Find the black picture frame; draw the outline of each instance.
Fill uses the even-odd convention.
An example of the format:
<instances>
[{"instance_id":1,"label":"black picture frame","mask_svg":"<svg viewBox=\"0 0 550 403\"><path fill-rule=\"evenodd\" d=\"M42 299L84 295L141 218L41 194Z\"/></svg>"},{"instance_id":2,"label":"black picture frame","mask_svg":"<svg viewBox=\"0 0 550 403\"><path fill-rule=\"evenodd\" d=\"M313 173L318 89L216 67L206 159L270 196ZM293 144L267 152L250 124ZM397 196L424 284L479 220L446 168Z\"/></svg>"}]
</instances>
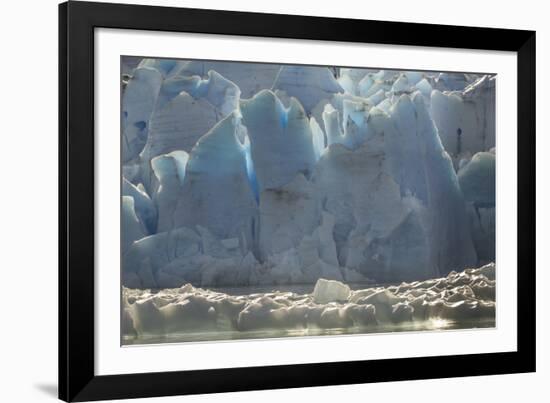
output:
<instances>
[{"instance_id":1,"label":"black picture frame","mask_svg":"<svg viewBox=\"0 0 550 403\"><path fill-rule=\"evenodd\" d=\"M147 6L69 1L59 5L59 398L66 401L83 401L329 385L528 372L535 371L535 69L535 31L328 18ZM94 28L110 28L334 41L508 51L517 52L518 172L517 351L513 352L273 366L96 376L94 370L94 93Z\"/></svg>"}]
</instances>

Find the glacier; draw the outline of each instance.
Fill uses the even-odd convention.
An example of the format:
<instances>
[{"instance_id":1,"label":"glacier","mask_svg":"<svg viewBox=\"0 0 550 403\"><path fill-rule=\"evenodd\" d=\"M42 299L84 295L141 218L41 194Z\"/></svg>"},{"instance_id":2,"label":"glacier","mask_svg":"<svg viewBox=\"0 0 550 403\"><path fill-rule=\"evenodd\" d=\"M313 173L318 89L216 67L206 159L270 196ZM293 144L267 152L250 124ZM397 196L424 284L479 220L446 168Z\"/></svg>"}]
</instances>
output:
<instances>
[{"instance_id":1,"label":"glacier","mask_svg":"<svg viewBox=\"0 0 550 403\"><path fill-rule=\"evenodd\" d=\"M242 124L246 126L250 145L251 157L254 163L255 174L260 192L266 189L276 188L290 182L296 174L301 173L309 178L316 162L314 142L309 120L303 108L296 98L291 99L289 107L287 109L274 92L267 90L262 90L252 98L248 100L242 100L240 104L240 112L242 116Z\"/></svg>"},{"instance_id":2,"label":"glacier","mask_svg":"<svg viewBox=\"0 0 550 403\"><path fill-rule=\"evenodd\" d=\"M128 304L124 315L129 330L139 334L163 322L165 326L182 326L177 318L186 318L197 326L218 326L220 314L236 328L254 329L283 304L289 312L277 314L300 328L309 316L317 327L339 324L410 321L419 315L418 309L443 312L446 319L468 308L445 308L458 301L422 308L385 287L372 293L371 303L349 307L355 291L342 292L354 284L411 284L445 278L495 261L496 76L492 75L364 68L350 68L171 59L133 58L123 62L121 113L122 161L121 208L122 283L127 294L144 302ZM284 290L295 285L316 286L309 296L295 296L308 301L304 306L277 300L253 303L244 294L239 301L211 288L279 286L282 300L288 297ZM144 290L177 289L187 286L190 304L186 309L174 306L159 315L161 301ZM210 298L227 300L222 306L208 304Z\"/></svg>"},{"instance_id":3,"label":"glacier","mask_svg":"<svg viewBox=\"0 0 550 403\"><path fill-rule=\"evenodd\" d=\"M441 91L436 88L431 95L431 114L437 127L440 138L447 152L451 156L456 167L462 158L467 158L478 152L488 151L495 146L495 77L482 76L464 89L452 91Z\"/></svg>"},{"instance_id":4,"label":"glacier","mask_svg":"<svg viewBox=\"0 0 550 403\"><path fill-rule=\"evenodd\" d=\"M135 69L131 77L126 84L122 100L122 156L123 164L131 161L137 157L144 147L148 137L149 123L160 89L162 82L162 75L158 70L143 67Z\"/></svg>"}]
</instances>

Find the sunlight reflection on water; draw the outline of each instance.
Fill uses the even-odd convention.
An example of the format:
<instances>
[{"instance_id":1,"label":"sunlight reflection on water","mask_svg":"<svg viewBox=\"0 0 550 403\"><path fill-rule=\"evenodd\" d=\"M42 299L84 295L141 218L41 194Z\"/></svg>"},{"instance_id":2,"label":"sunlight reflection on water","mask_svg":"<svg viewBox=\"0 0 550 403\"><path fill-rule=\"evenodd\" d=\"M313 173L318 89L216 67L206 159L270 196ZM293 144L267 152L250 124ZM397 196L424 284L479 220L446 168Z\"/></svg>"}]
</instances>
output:
<instances>
[{"instance_id":1,"label":"sunlight reflection on water","mask_svg":"<svg viewBox=\"0 0 550 403\"><path fill-rule=\"evenodd\" d=\"M301 329L268 329L249 331L215 331L174 333L167 335L141 335L137 337L129 336L123 337L122 345L158 344L190 342L224 341L239 340L296 337L337 336L365 334L411 332L426 331L440 331L494 328L495 320L466 321L460 322L435 318L426 321L418 322L409 322L397 324L386 324L364 327L339 328L327 329L313 328Z\"/></svg>"}]
</instances>

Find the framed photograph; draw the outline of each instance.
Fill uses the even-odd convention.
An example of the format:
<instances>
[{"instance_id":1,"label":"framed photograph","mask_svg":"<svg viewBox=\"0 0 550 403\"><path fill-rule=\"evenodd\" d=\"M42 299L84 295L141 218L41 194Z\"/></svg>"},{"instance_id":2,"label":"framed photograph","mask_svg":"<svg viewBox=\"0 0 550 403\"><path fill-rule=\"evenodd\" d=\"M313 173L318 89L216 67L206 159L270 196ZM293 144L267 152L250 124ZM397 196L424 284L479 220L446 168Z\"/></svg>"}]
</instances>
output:
<instances>
[{"instance_id":1,"label":"framed photograph","mask_svg":"<svg viewBox=\"0 0 550 403\"><path fill-rule=\"evenodd\" d=\"M59 397L65 402L527 372L535 371L535 32L526 31L69 1L60 5L59 210Z\"/></svg>"}]
</instances>

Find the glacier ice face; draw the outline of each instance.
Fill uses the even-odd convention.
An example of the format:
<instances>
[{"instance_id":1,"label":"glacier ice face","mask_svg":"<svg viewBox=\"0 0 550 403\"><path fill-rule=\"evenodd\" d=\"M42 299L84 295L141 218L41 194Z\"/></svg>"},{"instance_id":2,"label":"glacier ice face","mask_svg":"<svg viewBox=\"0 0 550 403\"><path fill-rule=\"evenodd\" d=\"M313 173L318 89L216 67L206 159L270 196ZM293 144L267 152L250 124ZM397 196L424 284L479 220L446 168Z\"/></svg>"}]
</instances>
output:
<instances>
[{"instance_id":1,"label":"glacier ice face","mask_svg":"<svg viewBox=\"0 0 550 403\"><path fill-rule=\"evenodd\" d=\"M149 132L146 145L140 155L141 161L141 178L146 188L151 192L155 189L156 185L150 162L154 157L176 150L190 151L201 137L206 133L218 122L233 111L238 105L240 91L237 86L214 72L210 72L207 79L201 79L197 76L191 77L185 77L175 76L170 79L165 80L160 91L159 100L151 116Z\"/></svg>"},{"instance_id":2,"label":"glacier ice face","mask_svg":"<svg viewBox=\"0 0 550 403\"><path fill-rule=\"evenodd\" d=\"M495 257L495 192L496 156L491 152L479 152L474 155L469 162L464 165L458 172L458 179L466 201L472 230L472 236L479 260L487 262L494 261Z\"/></svg>"},{"instance_id":3,"label":"glacier ice face","mask_svg":"<svg viewBox=\"0 0 550 403\"><path fill-rule=\"evenodd\" d=\"M205 77L210 70L214 71L232 82L240 89L242 98L247 99L252 97L261 90L267 89L271 89L280 70L280 66L275 64L240 63L230 62L232 63L222 62L193 60L195 61L185 61L180 67L177 75L184 76L194 76Z\"/></svg>"},{"instance_id":4,"label":"glacier ice face","mask_svg":"<svg viewBox=\"0 0 550 403\"><path fill-rule=\"evenodd\" d=\"M495 146L495 79L487 76L483 76L461 92L442 92L434 90L431 96L431 115L438 129L439 136L446 150L455 161L455 165L466 154L470 155L482 151L488 151Z\"/></svg>"},{"instance_id":5,"label":"glacier ice face","mask_svg":"<svg viewBox=\"0 0 550 403\"><path fill-rule=\"evenodd\" d=\"M475 75L464 73L448 73L444 72L438 74L435 78L434 82L435 88L441 91L462 91L478 77Z\"/></svg>"},{"instance_id":6,"label":"glacier ice face","mask_svg":"<svg viewBox=\"0 0 550 403\"><path fill-rule=\"evenodd\" d=\"M367 74L376 72L376 70L369 69L349 68L340 68L339 72L339 76L337 80L340 85L344 91L348 94L355 95L359 95L359 91L358 86L361 81Z\"/></svg>"},{"instance_id":7,"label":"glacier ice face","mask_svg":"<svg viewBox=\"0 0 550 403\"><path fill-rule=\"evenodd\" d=\"M359 82L358 87L359 94L361 97L368 98L380 92L384 93L391 90L391 88L393 85L393 79L398 73L394 71L388 70L382 70L377 73L372 73L368 74Z\"/></svg>"},{"instance_id":8,"label":"glacier ice face","mask_svg":"<svg viewBox=\"0 0 550 403\"><path fill-rule=\"evenodd\" d=\"M240 109L243 125L246 126L250 142L250 149L259 190L261 192L266 189L276 188L290 182L299 172L309 178L316 161L316 153L313 142L313 136L308 118L299 102L295 99L291 100L289 108L285 108L279 99L273 92L265 90L258 93L252 99L241 101Z\"/></svg>"},{"instance_id":9,"label":"glacier ice face","mask_svg":"<svg viewBox=\"0 0 550 403\"><path fill-rule=\"evenodd\" d=\"M130 78L134 71L142 60L142 58L140 57L124 56L126 57L121 58L121 69L123 85L127 84L127 79Z\"/></svg>"},{"instance_id":10,"label":"glacier ice face","mask_svg":"<svg viewBox=\"0 0 550 403\"><path fill-rule=\"evenodd\" d=\"M361 145L366 139L368 135L367 113L372 105L368 103L352 101L353 100L343 100L342 105L342 110L340 111L334 108L330 103L325 105L322 116L327 136L327 145L336 144L341 144L350 149L354 149Z\"/></svg>"},{"instance_id":11,"label":"glacier ice face","mask_svg":"<svg viewBox=\"0 0 550 403\"><path fill-rule=\"evenodd\" d=\"M468 163L459 170L458 175L459 182L466 201L473 203L477 207L495 207L495 187L496 159L495 154L488 152L479 152L474 155Z\"/></svg>"},{"instance_id":12,"label":"glacier ice face","mask_svg":"<svg viewBox=\"0 0 550 403\"><path fill-rule=\"evenodd\" d=\"M177 74L181 65L185 62L184 61L172 59L159 59L145 58L141 60L137 68L145 68L154 69L161 73L164 78L169 78Z\"/></svg>"},{"instance_id":13,"label":"glacier ice face","mask_svg":"<svg viewBox=\"0 0 550 403\"><path fill-rule=\"evenodd\" d=\"M221 113L217 112L215 107L203 98L199 99L194 98L186 92L182 92L159 110L155 111L152 118L147 143L140 156L142 162L141 169L141 178L148 191L154 190L154 174L151 167L150 162L154 157L176 150L190 151L200 137L210 130L222 117Z\"/></svg>"},{"instance_id":14,"label":"glacier ice face","mask_svg":"<svg viewBox=\"0 0 550 403\"><path fill-rule=\"evenodd\" d=\"M432 258L439 270L439 273L443 275L456 268L475 266L477 258L470 235L470 230L467 219L464 200L452 162L443 147L436 128L421 95L416 94L413 99L417 115L417 133L422 137L424 154L423 159L427 180L429 198L428 205L431 223L429 231L432 251Z\"/></svg>"},{"instance_id":15,"label":"glacier ice face","mask_svg":"<svg viewBox=\"0 0 550 403\"><path fill-rule=\"evenodd\" d=\"M327 210L335 216L336 220L334 235L338 249L339 262L343 266L355 269L368 277L389 280L397 278L425 278L476 262L464 203L454 170L440 143L426 106L420 94L412 96L402 95L390 109L389 115L377 108L370 108L367 120L368 138L360 148L352 149L336 144L329 146L318 163L313 179L319 187L319 197ZM327 120L326 125L330 144L330 127Z\"/></svg>"},{"instance_id":16,"label":"glacier ice face","mask_svg":"<svg viewBox=\"0 0 550 403\"><path fill-rule=\"evenodd\" d=\"M258 269L259 264L251 253L243 254L241 241L232 239L219 240L206 228L197 225L196 229L183 227L142 238L130 245L125 252L123 263L123 283L129 287L140 288L167 288L179 286L187 282L209 287L216 286L248 285L254 271Z\"/></svg>"},{"instance_id":17,"label":"glacier ice face","mask_svg":"<svg viewBox=\"0 0 550 403\"><path fill-rule=\"evenodd\" d=\"M138 217L144 231L147 234L155 233L157 229L157 211L151 199L144 189L135 186L123 177L122 184L122 195L132 197L134 202L134 209L137 217Z\"/></svg>"},{"instance_id":18,"label":"glacier ice face","mask_svg":"<svg viewBox=\"0 0 550 403\"><path fill-rule=\"evenodd\" d=\"M402 73L407 79L408 83L411 85L418 85L418 84L421 80L425 80L425 73L418 71L406 71Z\"/></svg>"},{"instance_id":19,"label":"glacier ice face","mask_svg":"<svg viewBox=\"0 0 550 403\"><path fill-rule=\"evenodd\" d=\"M259 242L260 254L264 257L275 253L279 253L297 246L305 235L310 235L319 223L319 211L314 187L302 174L298 174L290 183L276 188L264 190L260 195L259 216L260 229L259 234Z\"/></svg>"},{"instance_id":20,"label":"glacier ice face","mask_svg":"<svg viewBox=\"0 0 550 403\"><path fill-rule=\"evenodd\" d=\"M162 76L157 70L148 68L136 68L133 73L125 88L122 98L122 158L123 162L127 162L136 158L146 144L149 128L149 121L156 102L162 81Z\"/></svg>"},{"instance_id":21,"label":"glacier ice face","mask_svg":"<svg viewBox=\"0 0 550 403\"><path fill-rule=\"evenodd\" d=\"M313 179L316 184L323 207L335 217L334 236L340 265L353 269L367 277L382 280L391 280L392 276L401 277L425 277L433 273L426 257L427 246L421 236L402 239L405 225L412 208L406 199L402 198L398 184L394 181L389 172L381 138L376 136L357 149L350 150L340 145L330 146L319 162ZM421 261L413 261L414 256L407 254L406 248L399 248L399 241L416 241L424 252L417 255ZM405 264L397 265L398 259L397 252L409 256L409 261ZM416 233L423 234L421 225L415 220L410 226L416 224ZM414 243L410 242L407 247L414 249Z\"/></svg>"},{"instance_id":22,"label":"glacier ice face","mask_svg":"<svg viewBox=\"0 0 550 403\"><path fill-rule=\"evenodd\" d=\"M122 245L121 246L123 253L134 243L134 241L142 239L145 235L143 227L135 212L134 205L134 198L130 196L122 196L121 218L124 223L124 227L122 228L121 241Z\"/></svg>"},{"instance_id":23,"label":"glacier ice face","mask_svg":"<svg viewBox=\"0 0 550 403\"><path fill-rule=\"evenodd\" d=\"M273 91L282 91L288 96L298 99L306 112L310 113L319 103L324 102L331 98L333 94L343 92L342 87L338 83L329 68L325 67L301 66L283 66L280 70L278 75L272 87Z\"/></svg>"},{"instance_id":24,"label":"glacier ice face","mask_svg":"<svg viewBox=\"0 0 550 403\"><path fill-rule=\"evenodd\" d=\"M186 226L191 228L197 225L205 227L219 239L242 237L251 245L254 236L257 207L255 196L249 182L245 151L243 145L237 137L240 124L237 114L231 114L214 126L210 132L203 136L191 150L186 168L185 177L174 214L174 227Z\"/></svg>"},{"instance_id":25,"label":"glacier ice face","mask_svg":"<svg viewBox=\"0 0 550 403\"><path fill-rule=\"evenodd\" d=\"M161 107L182 92L187 93L196 99L204 98L224 116L236 109L240 96L240 89L232 82L215 71L211 70L204 79L199 76L183 76L177 75L165 80L160 90L158 107Z\"/></svg>"},{"instance_id":26,"label":"glacier ice face","mask_svg":"<svg viewBox=\"0 0 550 403\"><path fill-rule=\"evenodd\" d=\"M201 61L142 59L128 61L123 77L123 240L125 284L140 287L172 287L188 282L204 286L295 284L313 284L320 278L350 282L385 281L409 281L433 277L494 259L494 76L387 70L330 68ZM401 318L416 314L399 304L384 311L386 318ZM343 320L337 309L324 314L324 324ZM166 256L158 257L154 249L159 248Z\"/></svg>"},{"instance_id":27,"label":"glacier ice face","mask_svg":"<svg viewBox=\"0 0 550 403\"><path fill-rule=\"evenodd\" d=\"M433 88L429 82L426 78L422 78L419 82L415 84L415 88L420 91L427 101L431 100L431 94L433 90Z\"/></svg>"},{"instance_id":28,"label":"glacier ice face","mask_svg":"<svg viewBox=\"0 0 550 403\"><path fill-rule=\"evenodd\" d=\"M393 84L391 88L391 92L396 93L410 92L411 85L408 78L406 74L400 74Z\"/></svg>"},{"instance_id":29,"label":"glacier ice face","mask_svg":"<svg viewBox=\"0 0 550 403\"><path fill-rule=\"evenodd\" d=\"M158 214L157 232L163 232L174 228L175 224L175 213L177 204L182 192L185 177L186 165L190 156L184 151L172 151L171 153L160 155L151 159L151 165L159 185L156 190L153 198Z\"/></svg>"},{"instance_id":30,"label":"glacier ice face","mask_svg":"<svg viewBox=\"0 0 550 403\"><path fill-rule=\"evenodd\" d=\"M318 160L324 151L326 147L326 141L324 132L314 117L310 117L310 127L312 135L312 139L315 157L316 160Z\"/></svg>"}]
</instances>

